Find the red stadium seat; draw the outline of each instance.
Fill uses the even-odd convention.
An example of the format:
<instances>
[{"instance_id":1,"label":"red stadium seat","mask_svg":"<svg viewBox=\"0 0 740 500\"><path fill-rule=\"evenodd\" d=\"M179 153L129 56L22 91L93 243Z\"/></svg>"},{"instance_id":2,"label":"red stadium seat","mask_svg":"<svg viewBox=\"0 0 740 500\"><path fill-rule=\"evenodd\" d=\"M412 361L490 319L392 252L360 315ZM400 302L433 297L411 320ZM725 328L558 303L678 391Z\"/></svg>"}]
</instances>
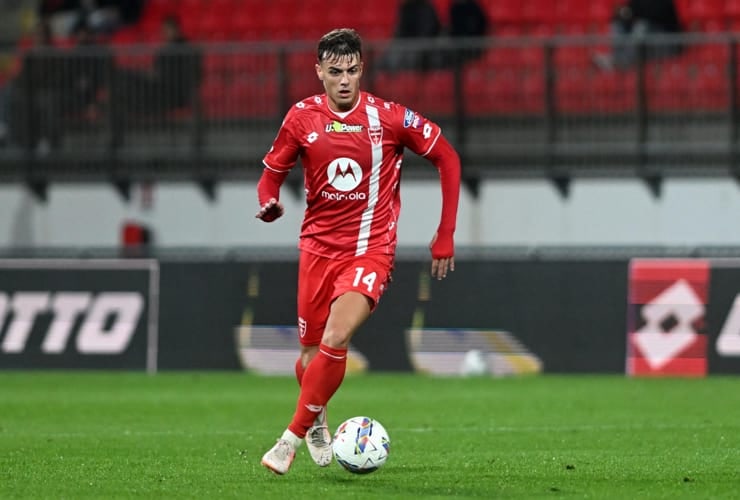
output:
<instances>
[{"instance_id":1,"label":"red stadium seat","mask_svg":"<svg viewBox=\"0 0 740 500\"><path fill-rule=\"evenodd\" d=\"M222 118L228 116L230 112L230 104L227 99L228 93L228 85L224 79L215 75L208 75L200 87L200 96L204 115L209 118Z\"/></svg>"},{"instance_id":2,"label":"red stadium seat","mask_svg":"<svg viewBox=\"0 0 740 500\"><path fill-rule=\"evenodd\" d=\"M637 101L636 84L637 79L636 72L632 71L627 72L599 72L592 77L589 84L589 88L593 104L592 109L597 112L608 113L625 113L635 111Z\"/></svg>"},{"instance_id":3,"label":"red stadium seat","mask_svg":"<svg viewBox=\"0 0 740 500\"><path fill-rule=\"evenodd\" d=\"M515 46L500 45L491 48L486 51L483 58L482 63L487 66L497 69L515 68L522 65L521 64L523 50L521 47Z\"/></svg>"},{"instance_id":4,"label":"red stadium seat","mask_svg":"<svg viewBox=\"0 0 740 500\"><path fill-rule=\"evenodd\" d=\"M540 70L544 69L545 59L545 51L543 47L538 45L530 45L521 47L521 65L527 68L534 68Z\"/></svg>"},{"instance_id":5,"label":"red stadium seat","mask_svg":"<svg viewBox=\"0 0 740 500\"><path fill-rule=\"evenodd\" d=\"M422 75L416 72L410 71L404 71L396 73L388 73L384 72L377 74L372 86L371 92L382 98L394 101L409 107L419 109L420 112L426 111L422 107L424 102L422 94L420 91Z\"/></svg>"},{"instance_id":6,"label":"red stadium seat","mask_svg":"<svg viewBox=\"0 0 740 500\"><path fill-rule=\"evenodd\" d=\"M724 15L724 0L692 0L687 2L677 2L677 8L680 4L680 8L683 16L688 19L694 19L702 21L711 20L722 20Z\"/></svg>"},{"instance_id":7,"label":"red stadium seat","mask_svg":"<svg viewBox=\"0 0 740 500\"><path fill-rule=\"evenodd\" d=\"M527 2L501 1L495 1L486 5L487 15L495 27L501 24L518 24L522 22L523 17L521 4Z\"/></svg>"},{"instance_id":8,"label":"red stadium seat","mask_svg":"<svg viewBox=\"0 0 740 500\"><path fill-rule=\"evenodd\" d=\"M563 26L572 25L582 25L588 23L590 19L589 4L599 2L592 0L560 0L553 2L555 6L554 22L559 25Z\"/></svg>"},{"instance_id":9,"label":"red stadium seat","mask_svg":"<svg viewBox=\"0 0 740 500\"><path fill-rule=\"evenodd\" d=\"M245 78L237 78L228 89L227 93L231 110L232 116L241 118L250 117L258 117L263 118L275 116L279 113L278 91L275 85L266 85L257 78Z\"/></svg>"},{"instance_id":10,"label":"red stadium seat","mask_svg":"<svg viewBox=\"0 0 740 500\"><path fill-rule=\"evenodd\" d=\"M689 79L687 65L679 61L669 61L648 66L646 81L647 99L648 109L655 111L682 111L690 108L689 91Z\"/></svg>"},{"instance_id":11,"label":"red stadium seat","mask_svg":"<svg viewBox=\"0 0 740 500\"><path fill-rule=\"evenodd\" d=\"M254 40L258 39L261 32L262 25L260 19L252 13L245 10L241 10L231 17L229 22L228 27L230 33L229 38L233 40Z\"/></svg>"},{"instance_id":12,"label":"red stadium seat","mask_svg":"<svg viewBox=\"0 0 740 500\"><path fill-rule=\"evenodd\" d=\"M432 117L447 116L452 115L455 110L454 81L452 72L442 70L428 73L422 76L420 80L420 93L422 101L419 106L419 111Z\"/></svg>"},{"instance_id":13,"label":"red stadium seat","mask_svg":"<svg viewBox=\"0 0 740 500\"><path fill-rule=\"evenodd\" d=\"M589 21L600 24L607 27L613 17L615 9L618 5L622 4L627 0L602 0L598 1L592 1L587 3L587 16Z\"/></svg>"},{"instance_id":14,"label":"red stadium seat","mask_svg":"<svg viewBox=\"0 0 740 500\"><path fill-rule=\"evenodd\" d=\"M206 52L204 56L203 67L204 65L204 71L207 75L222 78L230 78L233 68L232 55L228 53L210 52Z\"/></svg>"},{"instance_id":15,"label":"red stadium seat","mask_svg":"<svg viewBox=\"0 0 740 500\"><path fill-rule=\"evenodd\" d=\"M740 19L740 0L725 0L725 11L724 9L725 16L728 20L732 21Z\"/></svg>"},{"instance_id":16,"label":"red stadium seat","mask_svg":"<svg viewBox=\"0 0 740 500\"><path fill-rule=\"evenodd\" d=\"M472 66L465 71L463 81L463 92L467 97L464 104L466 113L470 116L483 116L493 114L521 114L525 108L525 97L521 72L509 70L490 72Z\"/></svg>"},{"instance_id":17,"label":"red stadium seat","mask_svg":"<svg viewBox=\"0 0 740 500\"><path fill-rule=\"evenodd\" d=\"M223 41L230 38L231 34L228 26L218 12L208 12L199 17L195 26L195 37L197 40L210 41Z\"/></svg>"},{"instance_id":18,"label":"red stadium seat","mask_svg":"<svg viewBox=\"0 0 740 500\"><path fill-rule=\"evenodd\" d=\"M692 110L703 111L727 111L729 103L729 83L727 74L723 71L724 65L708 64L699 67L695 78L691 79L688 84L688 90Z\"/></svg>"},{"instance_id":19,"label":"red stadium seat","mask_svg":"<svg viewBox=\"0 0 740 500\"><path fill-rule=\"evenodd\" d=\"M587 68L592 66L592 61L591 57L592 49L589 47L581 45L561 45L554 50L554 64L558 71L576 68Z\"/></svg>"},{"instance_id":20,"label":"red stadium seat","mask_svg":"<svg viewBox=\"0 0 740 500\"><path fill-rule=\"evenodd\" d=\"M523 22L529 25L541 25L539 24L555 25L555 4L557 3L552 0L529 0L521 4L521 18Z\"/></svg>"},{"instance_id":21,"label":"red stadium seat","mask_svg":"<svg viewBox=\"0 0 740 500\"><path fill-rule=\"evenodd\" d=\"M124 45L122 46L138 43L141 39L141 32L137 26L132 26L128 27L125 27L118 30L113 33L109 41L110 45Z\"/></svg>"},{"instance_id":22,"label":"red stadium seat","mask_svg":"<svg viewBox=\"0 0 740 500\"><path fill-rule=\"evenodd\" d=\"M537 70L524 72L522 83L522 111L529 113L541 113L545 111L545 102L546 86L544 72L541 69Z\"/></svg>"},{"instance_id":23,"label":"red stadium seat","mask_svg":"<svg viewBox=\"0 0 740 500\"><path fill-rule=\"evenodd\" d=\"M571 114L576 114L588 112L592 110L592 102L587 98L590 84L588 74L581 70L575 69L559 73L555 83L555 105L557 110L562 113Z\"/></svg>"}]
</instances>

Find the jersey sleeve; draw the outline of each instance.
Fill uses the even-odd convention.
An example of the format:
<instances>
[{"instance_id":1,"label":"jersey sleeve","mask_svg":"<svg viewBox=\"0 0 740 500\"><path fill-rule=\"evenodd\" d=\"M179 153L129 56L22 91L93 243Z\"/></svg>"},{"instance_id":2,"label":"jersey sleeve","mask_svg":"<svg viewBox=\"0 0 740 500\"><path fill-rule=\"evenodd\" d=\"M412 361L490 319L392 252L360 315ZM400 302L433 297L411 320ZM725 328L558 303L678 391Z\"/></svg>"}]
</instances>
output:
<instances>
[{"instance_id":1,"label":"jersey sleeve","mask_svg":"<svg viewBox=\"0 0 740 500\"><path fill-rule=\"evenodd\" d=\"M435 123L412 110L396 104L393 115L394 127L401 144L420 156L427 156L438 140L441 134L441 128Z\"/></svg>"},{"instance_id":2,"label":"jersey sleeve","mask_svg":"<svg viewBox=\"0 0 740 500\"><path fill-rule=\"evenodd\" d=\"M285 117L270 149L263 159L264 168L257 186L258 198L260 207L273 198L279 201L280 187L295 164L300 153L301 144L297 139L295 109L294 107Z\"/></svg>"},{"instance_id":3,"label":"jersey sleeve","mask_svg":"<svg viewBox=\"0 0 740 500\"><path fill-rule=\"evenodd\" d=\"M298 120L295 111L296 107L287 113L270 149L263 159L263 164L269 169L279 173L287 173L296 163L300 153L301 144L297 137Z\"/></svg>"}]
</instances>

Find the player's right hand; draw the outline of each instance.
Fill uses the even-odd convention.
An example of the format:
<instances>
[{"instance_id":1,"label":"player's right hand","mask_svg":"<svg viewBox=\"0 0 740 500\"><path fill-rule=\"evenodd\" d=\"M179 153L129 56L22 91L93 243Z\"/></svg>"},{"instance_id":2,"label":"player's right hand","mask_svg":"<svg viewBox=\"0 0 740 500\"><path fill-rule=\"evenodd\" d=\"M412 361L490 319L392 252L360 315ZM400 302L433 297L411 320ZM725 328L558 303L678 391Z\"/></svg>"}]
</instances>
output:
<instances>
[{"instance_id":1,"label":"player's right hand","mask_svg":"<svg viewBox=\"0 0 740 500\"><path fill-rule=\"evenodd\" d=\"M446 278L448 271L455 271L454 252L454 240L452 232L441 232L437 231L434 235L430 244L430 249L433 257L431 271L432 277L438 280Z\"/></svg>"},{"instance_id":2,"label":"player's right hand","mask_svg":"<svg viewBox=\"0 0 740 500\"><path fill-rule=\"evenodd\" d=\"M256 218L260 219L265 222L271 222L282 216L284 212L284 208L282 204L274 198L272 198L262 205L262 206L255 216Z\"/></svg>"}]
</instances>

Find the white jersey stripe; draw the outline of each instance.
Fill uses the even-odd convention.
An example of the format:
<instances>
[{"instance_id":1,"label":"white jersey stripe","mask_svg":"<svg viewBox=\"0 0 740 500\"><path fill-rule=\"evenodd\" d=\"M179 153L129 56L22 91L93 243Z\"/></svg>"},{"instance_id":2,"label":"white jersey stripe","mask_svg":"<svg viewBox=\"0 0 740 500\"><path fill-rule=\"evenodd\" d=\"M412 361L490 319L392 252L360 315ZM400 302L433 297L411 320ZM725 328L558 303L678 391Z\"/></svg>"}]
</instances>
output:
<instances>
[{"instance_id":1,"label":"white jersey stripe","mask_svg":"<svg viewBox=\"0 0 740 500\"><path fill-rule=\"evenodd\" d=\"M363 212L360 224L356 251L355 255L360 256L366 253L372 225L374 210L378 200L380 177L380 169L383 160L382 147L382 141L379 145L370 140L371 148L371 160L372 164L368 192L368 205ZM366 111L368 118L368 123L369 127L377 127L381 126L378 113L378 109L370 105L366 105Z\"/></svg>"},{"instance_id":2,"label":"white jersey stripe","mask_svg":"<svg viewBox=\"0 0 740 500\"><path fill-rule=\"evenodd\" d=\"M279 173L286 173L290 171L291 170L282 170L274 168L267 164L267 162L263 160L263 165L269 170Z\"/></svg>"},{"instance_id":3,"label":"white jersey stripe","mask_svg":"<svg viewBox=\"0 0 740 500\"><path fill-rule=\"evenodd\" d=\"M436 144L442 132L440 128L432 143L429 147L421 156L423 157L427 156Z\"/></svg>"}]
</instances>

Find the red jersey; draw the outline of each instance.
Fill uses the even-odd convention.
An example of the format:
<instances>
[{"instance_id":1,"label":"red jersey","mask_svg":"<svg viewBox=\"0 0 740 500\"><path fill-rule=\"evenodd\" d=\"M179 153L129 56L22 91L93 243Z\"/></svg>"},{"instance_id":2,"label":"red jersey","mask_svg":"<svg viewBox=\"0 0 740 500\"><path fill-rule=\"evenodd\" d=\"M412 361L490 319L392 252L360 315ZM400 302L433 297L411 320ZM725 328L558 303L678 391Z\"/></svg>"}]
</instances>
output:
<instances>
[{"instance_id":1,"label":"red jersey","mask_svg":"<svg viewBox=\"0 0 740 500\"><path fill-rule=\"evenodd\" d=\"M280 173L288 172L300 157L304 172L304 183L307 203L300 235L299 249L327 257L338 258L369 253L394 254L397 241L397 224L400 208L400 176L404 147L424 157L433 149L441 133L439 126L404 106L384 100L363 91L353 110L342 113L331 111L326 95L317 95L299 102L288 112L270 150L263 161L267 169Z\"/></svg>"}]
</instances>

